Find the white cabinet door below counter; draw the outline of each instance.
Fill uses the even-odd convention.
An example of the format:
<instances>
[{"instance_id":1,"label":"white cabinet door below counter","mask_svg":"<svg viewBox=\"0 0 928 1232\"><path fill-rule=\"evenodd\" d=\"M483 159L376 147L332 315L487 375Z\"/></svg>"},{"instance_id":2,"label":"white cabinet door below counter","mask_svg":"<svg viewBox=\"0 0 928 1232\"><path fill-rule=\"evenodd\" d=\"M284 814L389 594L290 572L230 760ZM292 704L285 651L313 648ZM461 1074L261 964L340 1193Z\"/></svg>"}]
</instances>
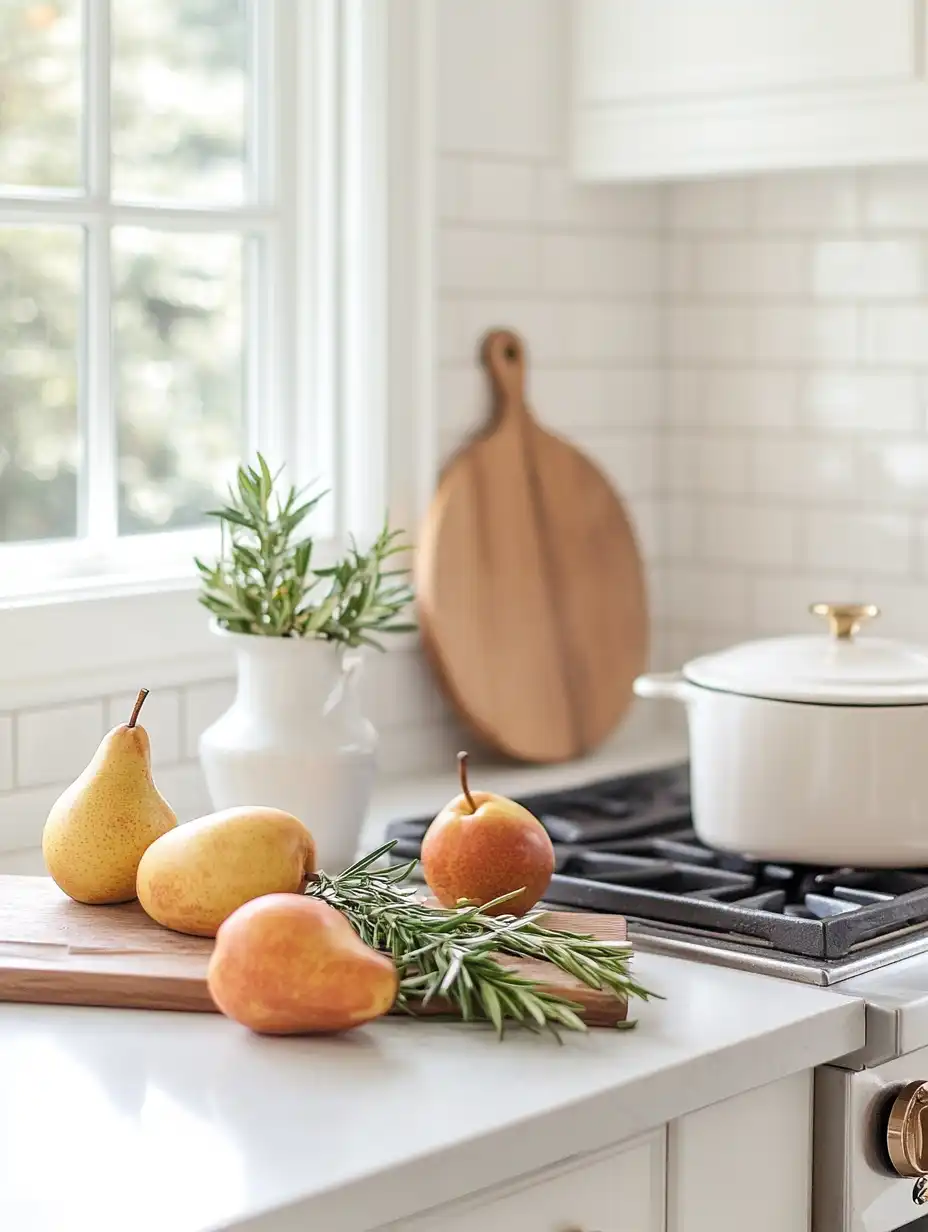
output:
<instances>
[{"instance_id":1,"label":"white cabinet door below counter","mask_svg":"<svg viewBox=\"0 0 928 1232\"><path fill-rule=\"evenodd\" d=\"M665 1221L664 1211L665 1177L664 1169L665 1135L662 1129L621 1145L523 1177L509 1186L488 1191L472 1199L435 1210L414 1219L391 1225L382 1232L663 1232Z\"/></svg>"}]
</instances>

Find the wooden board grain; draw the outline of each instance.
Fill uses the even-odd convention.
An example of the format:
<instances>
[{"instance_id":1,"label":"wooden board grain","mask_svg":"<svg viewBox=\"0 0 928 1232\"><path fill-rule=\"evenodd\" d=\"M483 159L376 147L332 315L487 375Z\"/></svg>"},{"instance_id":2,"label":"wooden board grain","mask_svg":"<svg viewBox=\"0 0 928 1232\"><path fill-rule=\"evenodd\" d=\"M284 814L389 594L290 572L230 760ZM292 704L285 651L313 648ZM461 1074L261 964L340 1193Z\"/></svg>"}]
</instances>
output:
<instances>
[{"instance_id":1,"label":"wooden board grain","mask_svg":"<svg viewBox=\"0 0 928 1232\"><path fill-rule=\"evenodd\" d=\"M138 903L91 907L72 902L48 877L0 875L0 1001L207 1012L216 1012L206 985L206 969L214 942L165 930L145 915ZM594 991L549 965L510 959L504 960L551 991L580 1002L590 1025L610 1025L625 1018L626 1004L611 994ZM549 927L588 932L609 940L624 941L627 935L622 917L550 911L545 921Z\"/></svg>"},{"instance_id":2,"label":"wooden board grain","mask_svg":"<svg viewBox=\"0 0 928 1232\"><path fill-rule=\"evenodd\" d=\"M572 759L593 749L612 731L631 702L633 679L645 669L647 658L647 611L642 565L633 530L621 500L600 468L566 440L542 428L527 407L524 394L525 352L521 339L510 330L497 330L486 336L481 353L493 392L490 426L457 454L447 466L422 528L416 554L416 586L420 625L426 649L447 695L468 724L492 747L508 755L535 763Z\"/></svg>"}]
</instances>

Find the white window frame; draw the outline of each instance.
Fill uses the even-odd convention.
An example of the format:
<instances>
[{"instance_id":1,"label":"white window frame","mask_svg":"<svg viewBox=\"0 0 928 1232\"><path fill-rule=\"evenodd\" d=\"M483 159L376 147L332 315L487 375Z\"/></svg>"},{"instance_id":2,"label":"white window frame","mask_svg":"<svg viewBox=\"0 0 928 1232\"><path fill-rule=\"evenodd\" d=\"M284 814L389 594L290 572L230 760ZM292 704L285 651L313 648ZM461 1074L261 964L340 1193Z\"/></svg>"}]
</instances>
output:
<instances>
[{"instance_id":1,"label":"white window frame","mask_svg":"<svg viewBox=\"0 0 928 1232\"><path fill-rule=\"evenodd\" d=\"M285 206L276 229L267 199L233 213L236 229L265 229L271 275L254 328L262 330L261 354L271 357L268 373L258 378L277 412L249 424L249 449L260 448L273 460L285 460L296 483L319 476L332 483L331 519L322 530L329 552L339 549L349 531L364 537L376 527L388 507L393 522L414 531L435 477L433 416L434 16L432 0L259 0L258 37L274 40L275 98L294 99L292 124L281 124L263 184L278 183ZM7 545L0 549L0 709L124 689L144 675L149 688L228 675L228 651L208 636L205 614L196 604L192 552L209 552L215 532L197 530L123 538L107 553L65 545ZM108 38L101 0L87 0L97 71L108 72ZM165 224L166 210L106 205L106 218ZM222 211L169 211L176 226L214 226ZM43 552L41 586L2 587L27 562L34 567ZM54 203L76 222L90 216L87 200ZM108 346L109 322L90 320L90 345ZM96 193L105 194L103 155L91 155ZM108 277L106 252L91 258L91 277ZM276 324L289 318L299 323L289 334ZM110 403L105 374L96 393ZM98 110L109 92L103 85L95 91ZM98 198L94 218L105 212Z\"/></svg>"}]
</instances>

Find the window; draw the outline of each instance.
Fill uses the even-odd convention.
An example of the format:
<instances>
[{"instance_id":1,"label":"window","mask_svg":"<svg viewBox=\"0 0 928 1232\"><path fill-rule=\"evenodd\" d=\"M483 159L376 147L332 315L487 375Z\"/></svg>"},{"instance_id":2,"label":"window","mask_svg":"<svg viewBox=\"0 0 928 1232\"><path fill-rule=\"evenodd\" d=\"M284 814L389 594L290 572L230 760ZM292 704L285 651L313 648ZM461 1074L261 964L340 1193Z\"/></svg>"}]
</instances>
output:
<instances>
[{"instance_id":1,"label":"window","mask_svg":"<svg viewBox=\"0 0 928 1232\"><path fill-rule=\"evenodd\" d=\"M209 553L218 540L201 515L240 458L259 448L300 483L317 477L333 493L314 532L331 540L376 529L388 502L394 523L412 530L434 483L433 340L434 0L0 0L0 703L7 708L229 674L228 649L210 636L194 595L193 553Z\"/></svg>"},{"instance_id":2,"label":"window","mask_svg":"<svg viewBox=\"0 0 928 1232\"><path fill-rule=\"evenodd\" d=\"M294 365L300 325L291 266L297 245L297 164L299 119L294 74L297 0L0 0L0 565L6 566L0 590L30 589L49 577L124 571L131 564L186 562L203 534L204 511L215 503L239 461L258 447L284 458L295 437Z\"/></svg>"}]
</instances>

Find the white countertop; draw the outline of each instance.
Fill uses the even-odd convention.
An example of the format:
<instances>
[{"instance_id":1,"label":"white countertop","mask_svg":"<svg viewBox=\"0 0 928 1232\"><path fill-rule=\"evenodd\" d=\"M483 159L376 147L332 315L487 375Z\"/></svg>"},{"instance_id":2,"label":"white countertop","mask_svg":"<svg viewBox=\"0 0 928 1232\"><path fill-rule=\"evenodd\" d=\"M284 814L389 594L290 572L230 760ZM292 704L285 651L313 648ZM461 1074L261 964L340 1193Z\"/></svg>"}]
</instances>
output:
<instances>
[{"instance_id":1,"label":"white countertop","mask_svg":"<svg viewBox=\"0 0 928 1232\"><path fill-rule=\"evenodd\" d=\"M668 1000L632 1007L641 1024L633 1033L597 1031L556 1042L514 1032L502 1044L484 1027L388 1019L338 1039L260 1039L218 1016L0 1004L0 1229L28 1232L197 1232L225 1228L295 1231L360 1232L580 1152L622 1140L694 1109L860 1048L864 1038L864 1004L834 992L644 953L635 958L636 975ZM677 761L685 750L677 738L604 752L573 767L480 770L478 786L513 795ZM433 778L387 782L379 789L362 844L366 850L379 841L387 819L435 812L455 791L454 773Z\"/></svg>"},{"instance_id":2,"label":"white countertop","mask_svg":"<svg viewBox=\"0 0 928 1232\"><path fill-rule=\"evenodd\" d=\"M483 1027L389 1019L334 1040L258 1038L219 1016L0 1005L0 1227L14 1232L198 1232L221 1228L358 1232L572 1155L620 1140L722 1098L851 1051L864 1041L864 1004L818 989L654 955L636 958L637 976L669 999L636 1008L640 1027L629 1033L600 1030L555 1041L516 1032L500 1043Z\"/></svg>"}]
</instances>

